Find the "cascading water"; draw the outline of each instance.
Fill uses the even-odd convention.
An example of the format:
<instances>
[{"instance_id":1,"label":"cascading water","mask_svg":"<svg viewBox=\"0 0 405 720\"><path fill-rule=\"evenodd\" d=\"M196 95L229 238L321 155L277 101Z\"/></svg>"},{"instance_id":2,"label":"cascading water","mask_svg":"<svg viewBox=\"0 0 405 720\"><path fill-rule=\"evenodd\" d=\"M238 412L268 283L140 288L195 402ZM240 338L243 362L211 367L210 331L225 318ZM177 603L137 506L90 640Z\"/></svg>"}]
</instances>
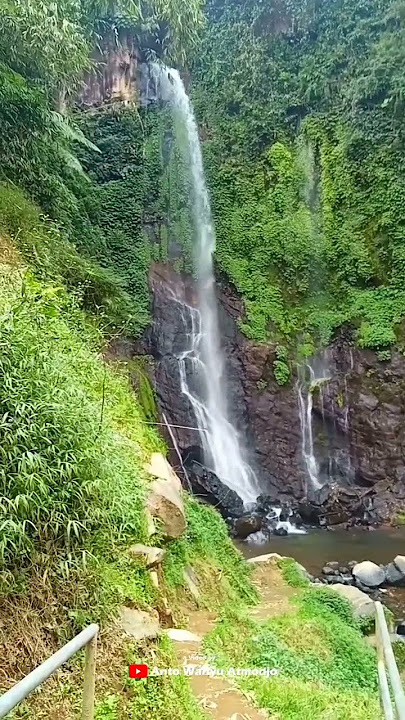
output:
<instances>
[{"instance_id":1,"label":"cascading water","mask_svg":"<svg viewBox=\"0 0 405 720\"><path fill-rule=\"evenodd\" d=\"M229 487L235 490L245 505L254 503L259 493L258 483L254 472L246 461L241 439L229 418L225 388L224 363L219 337L218 317L213 264L213 256L216 242L197 126L190 101L178 71L155 65L154 72L163 100L169 102L181 127L181 137L182 147L189 169L193 195L193 209L196 251L195 255L198 283L198 309L182 303L182 317L189 344L179 356L179 368L182 392L188 399L194 411L204 452L205 464Z\"/></svg>"},{"instance_id":2,"label":"cascading water","mask_svg":"<svg viewBox=\"0 0 405 720\"><path fill-rule=\"evenodd\" d=\"M350 352L350 367L340 380L343 392L339 392L337 402L329 390L331 382L336 381L336 372L327 350L300 367L297 388L302 440L302 454L308 478L308 489L317 490L330 482L349 483L353 482L353 471L349 443L349 417L350 405L347 378L353 366L353 358ZM313 412L315 392L319 393L319 399L317 403L318 413Z\"/></svg>"},{"instance_id":3,"label":"cascading water","mask_svg":"<svg viewBox=\"0 0 405 720\"><path fill-rule=\"evenodd\" d=\"M304 382L302 378L298 380L297 388L298 392L300 421L301 426L302 444L302 453L311 487L315 490L319 489L323 484L319 471L318 463L315 454L313 436L313 392L318 387L321 394L322 407L323 407L322 386L330 378L326 364L321 363L317 368L309 362L303 367L309 375L309 381Z\"/></svg>"}]
</instances>

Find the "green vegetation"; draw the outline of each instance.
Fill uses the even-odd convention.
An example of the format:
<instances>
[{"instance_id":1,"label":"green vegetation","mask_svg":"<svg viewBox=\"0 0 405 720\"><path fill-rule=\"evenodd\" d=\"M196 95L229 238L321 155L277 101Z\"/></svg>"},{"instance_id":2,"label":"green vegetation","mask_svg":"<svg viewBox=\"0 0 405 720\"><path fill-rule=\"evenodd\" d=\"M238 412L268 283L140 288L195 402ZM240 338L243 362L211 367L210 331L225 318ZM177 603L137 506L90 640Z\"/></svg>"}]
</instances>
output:
<instances>
[{"instance_id":1,"label":"green vegetation","mask_svg":"<svg viewBox=\"0 0 405 720\"><path fill-rule=\"evenodd\" d=\"M15 270L3 274L0 310L2 319L0 364L3 381L0 387L2 532L0 551L0 560L2 571L15 569L20 574L34 553L61 554L65 570L91 547L98 546L105 552L113 551L117 542L126 543L132 537L144 537L142 511L145 476L142 466L151 450L161 447L158 439L140 423L141 415L136 402L131 399L127 379L111 372L103 363L98 353L101 337L85 321L72 298L58 286L42 285L28 272L22 273Z\"/></svg>"},{"instance_id":2,"label":"green vegetation","mask_svg":"<svg viewBox=\"0 0 405 720\"><path fill-rule=\"evenodd\" d=\"M165 449L155 432L142 422L144 412L131 390L127 368L113 370L104 363L100 350L104 338L80 309L75 298L58 285L40 282L20 261L10 265L4 258L7 244L3 238L0 293L1 339L0 365L3 381L0 387L1 488L0 601L3 623L0 635L11 674L14 678L26 661L26 648L37 642L40 649L34 659L36 663L89 622L99 621L105 629L122 603L142 609L159 608L167 595L176 611L176 595L184 593L183 569L191 564L196 572L204 604L213 608L229 599L236 604L255 597L247 568L228 537L225 524L213 509L202 506L195 500L186 500L188 528L183 538L168 544L159 588L155 587L143 564L128 557L125 549L134 542L147 541L144 507L148 484L144 466L153 451ZM169 717L169 709L176 701L185 703L190 693L186 680L172 680L145 687L145 697L137 700L131 712L134 719L141 710L153 712L153 703L166 693L168 703L160 718ZM49 603L37 615L37 601L45 592ZM201 716L193 704L184 716L193 720ZM77 694L75 676L67 696L74 702ZM111 698L100 704L100 713L115 707ZM127 661L121 660L119 672L124 673ZM15 652L16 632L19 636L19 652ZM53 628L51 642L47 641L49 628ZM141 688L134 684L129 696ZM163 541L157 534L153 542Z\"/></svg>"},{"instance_id":3,"label":"green vegetation","mask_svg":"<svg viewBox=\"0 0 405 720\"><path fill-rule=\"evenodd\" d=\"M304 588L309 586L309 580L305 576L300 566L291 558L283 558L279 560L278 565L282 573L282 575L287 584L295 588Z\"/></svg>"},{"instance_id":4,"label":"green vegetation","mask_svg":"<svg viewBox=\"0 0 405 720\"><path fill-rule=\"evenodd\" d=\"M207 5L208 24L193 65L193 96L204 133L204 156L211 189L216 226L218 263L245 299L246 314L241 327L248 336L260 341L279 339L291 349L303 344L326 344L342 323L352 326L359 346L383 350L402 338L401 325L405 312L403 245L405 216L403 104L403 43L405 16L402 2L373 0L315 1L282 0L275 4L210 0ZM274 375L281 384L287 381L286 368L277 362Z\"/></svg>"},{"instance_id":5,"label":"green vegetation","mask_svg":"<svg viewBox=\"0 0 405 720\"><path fill-rule=\"evenodd\" d=\"M218 656L220 666L227 669L234 667L275 668L280 672L271 678L259 677L236 678L244 691L252 693L258 705L282 720L306 720L329 717L336 719L374 720L380 716L378 700L375 655L373 650L368 646L354 617L349 603L328 588L310 588L292 561L285 559L281 564L284 576L297 591L287 612L260 624L250 618L246 612L226 609L221 620L205 641L207 650Z\"/></svg>"},{"instance_id":6,"label":"green vegetation","mask_svg":"<svg viewBox=\"0 0 405 720\"><path fill-rule=\"evenodd\" d=\"M142 332L149 320L147 276L153 253L153 246L143 234L143 224L149 220L154 224L153 206L159 185L160 161L149 152L151 131L156 123L154 115L120 103L84 113L72 112L85 74L94 68L93 54L124 50L133 41L140 53L183 62L196 41L202 24L201 0L152 0L148 3L125 0L113 4L99 0L90 3L77 0L54 3L31 0L11 3L1 0L0 5L0 121L2 129L0 144L0 222L37 266L45 259L46 269L62 277L68 290L80 290L85 306L100 314L105 332L111 334L125 330L135 334ZM39 224L39 212L52 219L45 236ZM38 210L31 210L26 199L36 202Z\"/></svg>"},{"instance_id":7,"label":"green vegetation","mask_svg":"<svg viewBox=\"0 0 405 720\"><path fill-rule=\"evenodd\" d=\"M225 525L217 512L191 498L187 498L187 510L188 528L184 537L170 544L164 563L165 575L169 586L173 588L180 587L184 584L183 572L186 567L198 565L204 559L213 565L214 569L219 569L225 584L218 583L214 594L212 586L212 579L208 572L208 584L204 583L204 569L201 567L202 599L208 606L220 606L222 601L232 598L233 603L238 603L242 600L246 602L255 602L256 594L251 584L250 579L249 567L235 550Z\"/></svg>"},{"instance_id":8,"label":"green vegetation","mask_svg":"<svg viewBox=\"0 0 405 720\"><path fill-rule=\"evenodd\" d=\"M203 720L206 716L198 704L190 689L188 678L183 675L176 676L156 677L145 681L128 681L132 698L128 715L121 716L128 717L132 720L170 720L178 715L189 720ZM179 667L175 652L171 643L167 638L162 637L158 643L157 652L150 652L149 664L153 667ZM145 655L132 653L131 662L145 662Z\"/></svg>"}]
</instances>

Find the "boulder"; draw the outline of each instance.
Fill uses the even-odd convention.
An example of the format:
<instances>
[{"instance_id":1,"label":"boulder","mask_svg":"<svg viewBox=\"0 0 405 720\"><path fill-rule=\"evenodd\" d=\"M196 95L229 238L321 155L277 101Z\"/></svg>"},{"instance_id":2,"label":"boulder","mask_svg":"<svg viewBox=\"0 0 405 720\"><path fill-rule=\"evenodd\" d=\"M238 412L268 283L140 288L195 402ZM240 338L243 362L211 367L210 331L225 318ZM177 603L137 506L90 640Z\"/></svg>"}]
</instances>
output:
<instances>
[{"instance_id":1,"label":"boulder","mask_svg":"<svg viewBox=\"0 0 405 720\"><path fill-rule=\"evenodd\" d=\"M385 573L383 569L371 561L365 561L355 565L352 570L352 573L356 580L360 582L364 586L372 588L378 587L384 583L385 579Z\"/></svg>"},{"instance_id":2,"label":"boulder","mask_svg":"<svg viewBox=\"0 0 405 720\"><path fill-rule=\"evenodd\" d=\"M154 477L171 482L177 486L180 491L181 489L181 482L168 461L161 453L153 453L149 464L145 466L146 472Z\"/></svg>"},{"instance_id":3,"label":"boulder","mask_svg":"<svg viewBox=\"0 0 405 720\"><path fill-rule=\"evenodd\" d=\"M340 595L348 600L352 605L355 616L359 618L367 618L372 617L375 613L375 605L373 600L365 593L360 590L356 587L339 583L330 585L330 587Z\"/></svg>"},{"instance_id":4,"label":"boulder","mask_svg":"<svg viewBox=\"0 0 405 720\"><path fill-rule=\"evenodd\" d=\"M233 526L233 530L238 538L245 539L251 534L259 531L262 527L263 520L262 516L255 514L247 515L237 519L236 520Z\"/></svg>"},{"instance_id":5,"label":"boulder","mask_svg":"<svg viewBox=\"0 0 405 720\"><path fill-rule=\"evenodd\" d=\"M336 561L329 561L325 563L325 567L328 567L334 570L338 570L339 568L339 563Z\"/></svg>"},{"instance_id":6,"label":"boulder","mask_svg":"<svg viewBox=\"0 0 405 720\"><path fill-rule=\"evenodd\" d=\"M174 478L166 479L158 478L151 483L149 496L147 502L147 508L153 517L161 522L165 536L169 539L175 539L181 536L186 528L186 521L180 481L173 471Z\"/></svg>"},{"instance_id":7,"label":"boulder","mask_svg":"<svg viewBox=\"0 0 405 720\"><path fill-rule=\"evenodd\" d=\"M164 558L165 550L161 548L144 545L140 543L134 545L129 548L128 552L132 557L137 558L142 558L145 562L147 568L151 568L156 566L160 564Z\"/></svg>"},{"instance_id":8,"label":"boulder","mask_svg":"<svg viewBox=\"0 0 405 720\"><path fill-rule=\"evenodd\" d=\"M288 529L283 526L279 526L275 528L273 532L275 536L287 536L288 534Z\"/></svg>"},{"instance_id":9,"label":"boulder","mask_svg":"<svg viewBox=\"0 0 405 720\"><path fill-rule=\"evenodd\" d=\"M386 583L387 585L400 587L405 585L405 574L401 572L393 562L387 565L385 569Z\"/></svg>"},{"instance_id":10,"label":"boulder","mask_svg":"<svg viewBox=\"0 0 405 720\"><path fill-rule=\"evenodd\" d=\"M188 461L185 466L195 494L202 497L217 508L221 512L224 517L235 517L239 518L245 514L245 510L243 502L236 492L223 483L214 473L196 460Z\"/></svg>"},{"instance_id":11,"label":"boulder","mask_svg":"<svg viewBox=\"0 0 405 720\"><path fill-rule=\"evenodd\" d=\"M403 556L399 555L394 558L394 564L400 572L402 572L405 577L405 556Z\"/></svg>"},{"instance_id":12,"label":"boulder","mask_svg":"<svg viewBox=\"0 0 405 720\"><path fill-rule=\"evenodd\" d=\"M159 620L157 614L153 614L123 606L120 611L120 618L122 627L126 634L139 641L145 639L149 639L156 638L160 631Z\"/></svg>"}]
</instances>

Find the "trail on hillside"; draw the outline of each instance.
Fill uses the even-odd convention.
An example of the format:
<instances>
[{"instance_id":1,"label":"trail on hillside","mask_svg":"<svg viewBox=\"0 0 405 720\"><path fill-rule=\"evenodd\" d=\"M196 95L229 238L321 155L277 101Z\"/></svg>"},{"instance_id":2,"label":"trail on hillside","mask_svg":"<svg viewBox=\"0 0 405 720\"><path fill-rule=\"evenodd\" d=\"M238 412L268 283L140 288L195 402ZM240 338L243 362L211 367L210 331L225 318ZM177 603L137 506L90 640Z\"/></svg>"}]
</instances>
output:
<instances>
[{"instance_id":1,"label":"trail on hillside","mask_svg":"<svg viewBox=\"0 0 405 720\"><path fill-rule=\"evenodd\" d=\"M214 720L262 720L269 717L267 711L256 708L252 696L244 693L225 677L215 677L211 678L205 675L190 675L190 683L194 694L199 704L210 718ZM282 614L288 610L289 598L294 594L294 590L285 583L277 566L271 561L256 564L253 581L259 593L260 601L250 612L251 616L257 621L264 621L274 616ZM207 611L197 609L189 615L188 631L194 636L194 640L179 642L174 642L180 665L201 664L210 660L204 655L203 646L203 639L214 627L217 619L215 614Z\"/></svg>"}]
</instances>

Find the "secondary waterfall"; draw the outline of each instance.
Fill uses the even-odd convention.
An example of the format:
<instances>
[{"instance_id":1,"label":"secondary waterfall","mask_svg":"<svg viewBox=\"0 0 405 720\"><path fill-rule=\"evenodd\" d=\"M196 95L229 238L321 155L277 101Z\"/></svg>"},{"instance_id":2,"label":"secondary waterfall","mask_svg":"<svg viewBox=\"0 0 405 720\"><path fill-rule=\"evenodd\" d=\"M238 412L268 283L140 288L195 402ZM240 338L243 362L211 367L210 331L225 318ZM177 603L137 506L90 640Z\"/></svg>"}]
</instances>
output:
<instances>
[{"instance_id":1,"label":"secondary waterfall","mask_svg":"<svg viewBox=\"0 0 405 720\"><path fill-rule=\"evenodd\" d=\"M299 368L297 388L302 441L302 454L308 478L308 488L315 490L330 482L350 483L354 480L350 449L350 431L349 422L350 404L347 378L353 367L353 357L350 350L350 364L345 372L340 371L340 391L337 396L329 392L330 384L336 377L337 370L326 349L309 360ZM317 393L316 412L313 412L314 402L314 393Z\"/></svg>"},{"instance_id":2,"label":"secondary waterfall","mask_svg":"<svg viewBox=\"0 0 405 720\"><path fill-rule=\"evenodd\" d=\"M307 387L305 387L305 382L302 378L298 380L298 391L299 407L302 441L302 453L311 487L315 490L321 488L323 483L320 477L318 463L314 452L313 429L313 420L312 416L313 406L313 391L318 387L322 397L322 384L329 379L327 368L323 364L316 370L309 361L303 368L309 373L309 381L306 381Z\"/></svg>"},{"instance_id":3,"label":"secondary waterfall","mask_svg":"<svg viewBox=\"0 0 405 720\"><path fill-rule=\"evenodd\" d=\"M178 71L155 65L155 72L163 100L170 103L181 130L179 137L189 170L192 189L192 198L195 241L195 257L198 285L198 308L182 304L182 315L188 340L187 346L178 358L182 392L188 399L194 411L204 453L205 464L229 487L236 491L246 505L255 501L259 493L257 480L254 472L247 462L241 439L230 419L227 406L224 359L219 339L218 315L213 264L213 258L216 242L197 126L190 100Z\"/></svg>"}]
</instances>

